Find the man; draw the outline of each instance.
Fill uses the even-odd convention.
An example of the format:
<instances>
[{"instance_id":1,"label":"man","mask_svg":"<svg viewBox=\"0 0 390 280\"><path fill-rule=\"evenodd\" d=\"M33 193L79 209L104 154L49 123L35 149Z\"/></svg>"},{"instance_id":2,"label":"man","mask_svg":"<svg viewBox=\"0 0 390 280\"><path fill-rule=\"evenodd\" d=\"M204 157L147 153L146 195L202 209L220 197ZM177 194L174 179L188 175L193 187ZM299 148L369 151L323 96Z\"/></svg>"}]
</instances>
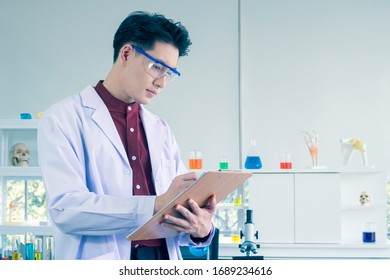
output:
<instances>
[{"instance_id":1,"label":"man","mask_svg":"<svg viewBox=\"0 0 390 280\"><path fill-rule=\"evenodd\" d=\"M181 259L179 245L208 246L215 232L211 220L216 208L215 196L210 197L206 206L201 209L194 200L189 200L189 210L179 204L175 209L182 214L183 219L167 215L161 225L180 231L176 237L131 242L126 240L126 236L147 221L167 203L169 198L182 191L196 179L195 173L188 173L180 157L179 148L167 123L149 112L141 105L148 104L173 79L181 74L176 70L178 58L187 54L191 42L185 27L161 15L142 12L133 12L121 23L114 37L114 64L106 79L98 82L95 87L88 86L78 94L69 97L50 107L41 119L38 131L38 141L39 159L45 184L49 211L54 225L55 259Z\"/></svg>"}]
</instances>

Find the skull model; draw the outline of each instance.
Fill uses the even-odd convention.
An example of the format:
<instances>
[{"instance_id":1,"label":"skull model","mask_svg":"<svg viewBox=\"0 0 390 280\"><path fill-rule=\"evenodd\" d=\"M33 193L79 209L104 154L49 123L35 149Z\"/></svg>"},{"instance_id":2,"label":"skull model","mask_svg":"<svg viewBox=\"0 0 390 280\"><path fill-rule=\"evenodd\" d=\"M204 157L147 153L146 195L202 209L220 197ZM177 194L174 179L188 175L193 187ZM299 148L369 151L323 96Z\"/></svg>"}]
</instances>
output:
<instances>
[{"instance_id":1,"label":"skull model","mask_svg":"<svg viewBox=\"0 0 390 280\"><path fill-rule=\"evenodd\" d=\"M28 160L29 162L30 156L30 151L27 145L22 143L18 143L14 145L13 145L12 149L11 149L9 157L10 163L14 166L22 166L24 167L29 165Z\"/></svg>"},{"instance_id":2,"label":"skull model","mask_svg":"<svg viewBox=\"0 0 390 280\"><path fill-rule=\"evenodd\" d=\"M363 191L360 195L360 199L359 199L361 206L370 206L371 202L371 197L369 193L365 191Z\"/></svg>"}]
</instances>

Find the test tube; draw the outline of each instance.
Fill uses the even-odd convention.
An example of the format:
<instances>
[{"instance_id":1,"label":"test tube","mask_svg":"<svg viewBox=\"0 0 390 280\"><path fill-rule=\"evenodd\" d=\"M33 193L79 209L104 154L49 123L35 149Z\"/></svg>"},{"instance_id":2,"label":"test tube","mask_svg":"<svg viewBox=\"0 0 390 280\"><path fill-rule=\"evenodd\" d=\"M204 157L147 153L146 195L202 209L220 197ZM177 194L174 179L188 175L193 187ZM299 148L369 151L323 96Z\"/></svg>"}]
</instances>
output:
<instances>
[{"instance_id":1,"label":"test tube","mask_svg":"<svg viewBox=\"0 0 390 280\"><path fill-rule=\"evenodd\" d=\"M41 238L37 238L35 244L35 249L36 247L34 254L34 260L42 260L42 240Z\"/></svg>"},{"instance_id":2,"label":"test tube","mask_svg":"<svg viewBox=\"0 0 390 280\"><path fill-rule=\"evenodd\" d=\"M195 158L195 151L190 151L189 154L189 169L196 169Z\"/></svg>"},{"instance_id":3,"label":"test tube","mask_svg":"<svg viewBox=\"0 0 390 280\"><path fill-rule=\"evenodd\" d=\"M7 249L3 249L1 255L1 260L8 260L7 251Z\"/></svg>"},{"instance_id":4,"label":"test tube","mask_svg":"<svg viewBox=\"0 0 390 280\"><path fill-rule=\"evenodd\" d=\"M285 153L281 153L280 156L280 169L286 169L286 155Z\"/></svg>"},{"instance_id":5,"label":"test tube","mask_svg":"<svg viewBox=\"0 0 390 280\"><path fill-rule=\"evenodd\" d=\"M195 155L195 159L196 169L202 169L202 153L200 151L196 151Z\"/></svg>"},{"instance_id":6,"label":"test tube","mask_svg":"<svg viewBox=\"0 0 390 280\"><path fill-rule=\"evenodd\" d=\"M28 233L26 238L25 249L25 259L28 260L34 260L34 254L35 248L34 239L34 235L32 233Z\"/></svg>"},{"instance_id":7,"label":"test tube","mask_svg":"<svg viewBox=\"0 0 390 280\"><path fill-rule=\"evenodd\" d=\"M53 260L54 258L54 254L53 252L54 248L53 246L54 242L53 237L48 237L46 241L46 249L47 247L46 254L46 259L49 260Z\"/></svg>"},{"instance_id":8,"label":"test tube","mask_svg":"<svg viewBox=\"0 0 390 280\"><path fill-rule=\"evenodd\" d=\"M288 169L292 169L292 158L290 153L286 153L285 168Z\"/></svg>"},{"instance_id":9,"label":"test tube","mask_svg":"<svg viewBox=\"0 0 390 280\"><path fill-rule=\"evenodd\" d=\"M21 255L19 251L19 239L17 237L13 237L12 244L12 260L19 260L21 259Z\"/></svg>"}]
</instances>

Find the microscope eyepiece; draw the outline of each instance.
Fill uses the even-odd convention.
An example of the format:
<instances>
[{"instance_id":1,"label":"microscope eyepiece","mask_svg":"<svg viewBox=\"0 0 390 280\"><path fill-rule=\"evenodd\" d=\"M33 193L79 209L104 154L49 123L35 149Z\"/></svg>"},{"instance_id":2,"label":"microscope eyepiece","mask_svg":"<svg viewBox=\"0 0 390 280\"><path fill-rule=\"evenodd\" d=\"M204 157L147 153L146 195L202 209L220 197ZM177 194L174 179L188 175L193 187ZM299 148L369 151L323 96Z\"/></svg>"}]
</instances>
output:
<instances>
[{"instance_id":1,"label":"microscope eyepiece","mask_svg":"<svg viewBox=\"0 0 390 280\"><path fill-rule=\"evenodd\" d=\"M252 214L253 214L253 210L247 209L246 212L246 223L253 223Z\"/></svg>"}]
</instances>

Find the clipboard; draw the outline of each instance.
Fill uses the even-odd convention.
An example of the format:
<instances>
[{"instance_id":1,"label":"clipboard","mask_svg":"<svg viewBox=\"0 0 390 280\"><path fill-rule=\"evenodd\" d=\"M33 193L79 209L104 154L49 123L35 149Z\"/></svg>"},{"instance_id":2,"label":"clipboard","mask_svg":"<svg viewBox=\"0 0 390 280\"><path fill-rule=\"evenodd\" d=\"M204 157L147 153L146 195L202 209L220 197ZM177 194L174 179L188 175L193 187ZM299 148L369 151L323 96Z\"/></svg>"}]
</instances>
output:
<instances>
[{"instance_id":1,"label":"clipboard","mask_svg":"<svg viewBox=\"0 0 390 280\"><path fill-rule=\"evenodd\" d=\"M176 230L161 226L160 223L164 220L163 216L167 214L177 217L182 215L173 208L179 204L189 208L187 201L191 198L197 202L200 207L204 207L206 204L209 197L213 194L215 194L217 203L226 197L230 193L243 184L246 180L252 176L252 173L248 172L234 171L209 171L204 173L191 185L173 199L164 207L158 212L148 221L143 225L127 236L127 240L143 240L163 238L176 236L179 232Z\"/></svg>"}]
</instances>

